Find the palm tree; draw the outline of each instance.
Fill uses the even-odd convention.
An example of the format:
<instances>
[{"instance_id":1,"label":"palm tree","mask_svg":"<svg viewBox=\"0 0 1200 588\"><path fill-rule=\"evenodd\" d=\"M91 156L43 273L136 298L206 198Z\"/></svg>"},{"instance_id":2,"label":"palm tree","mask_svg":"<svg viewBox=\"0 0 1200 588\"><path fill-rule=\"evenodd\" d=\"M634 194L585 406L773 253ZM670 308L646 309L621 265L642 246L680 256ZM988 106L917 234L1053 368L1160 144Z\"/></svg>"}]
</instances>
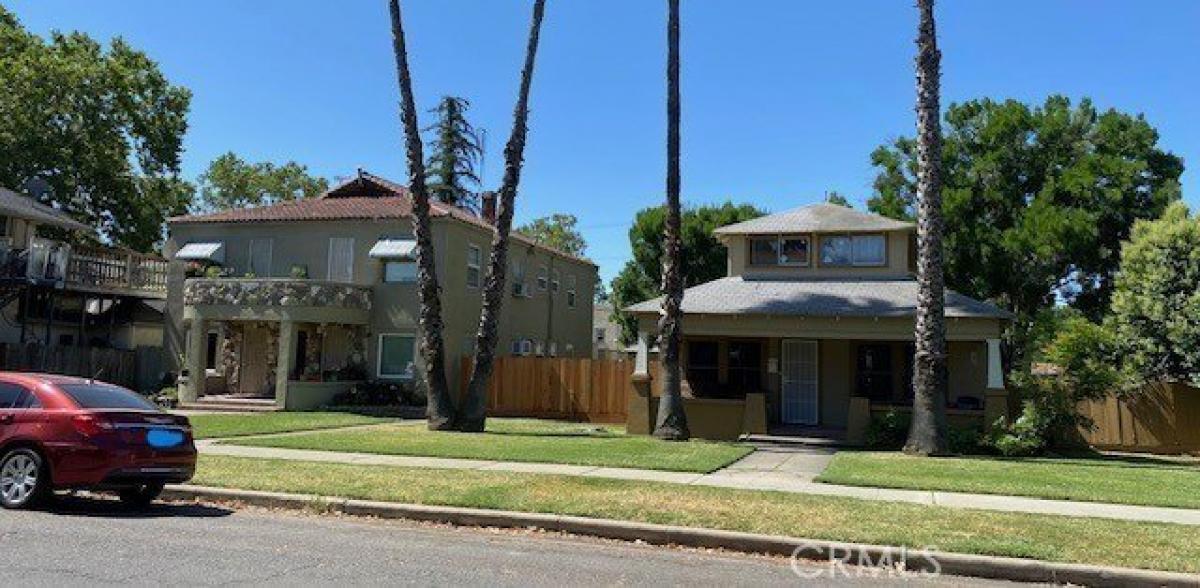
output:
<instances>
[{"instance_id":1,"label":"palm tree","mask_svg":"<svg viewBox=\"0 0 1200 588\"><path fill-rule=\"evenodd\" d=\"M513 129L505 149L505 170L499 193L495 231L483 293L483 303L475 348L473 373L467 387L458 420L458 429L467 432L482 432L485 426L486 414L486 388L493 368L498 334L498 323L503 303L506 284L507 254L516 193L519 184L527 132L528 100L546 0L535 0L517 102L515 107Z\"/></svg>"},{"instance_id":2,"label":"palm tree","mask_svg":"<svg viewBox=\"0 0 1200 588\"><path fill-rule=\"evenodd\" d=\"M419 324L421 333L420 346L421 363L419 383L424 386L428 401L428 427L432 430L445 430L454 428L454 409L447 382L440 295L431 235L430 206L421 140L414 101L403 28L400 13L399 0L388 0L393 37L393 46L401 97L401 115L409 174L409 189L411 193L418 269Z\"/></svg>"},{"instance_id":3,"label":"palm tree","mask_svg":"<svg viewBox=\"0 0 1200 588\"><path fill-rule=\"evenodd\" d=\"M933 0L918 0L920 15L919 33L917 38L918 54L916 61L918 158L917 184L918 262L918 293L915 341L914 399L910 432L904 451L911 454L924 455L945 454L947 449L945 408L947 381L944 304L942 189L941 169L942 157L939 98L940 92L940 52L937 47Z\"/></svg>"},{"instance_id":4,"label":"palm tree","mask_svg":"<svg viewBox=\"0 0 1200 588\"><path fill-rule=\"evenodd\" d=\"M655 437L672 440L685 440L691 436L683 406L681 384L680 351L682 340L682 316L683 284L681 263L680 146L679 40L680 36L679 0L668 0L667 135L666 215L664 234L664 249L662 285L664 293L662 315L659 326L659 342L661 353L663 384L654 433Z\"/></svg>"},{"instance_id":5,"label":"palm tree","mask_svg":"<svg viewBox=\"0 0 1200 588\"><path fill-rule=\"evenodd\" d=\"M472 211L478 212L478 196L463 183L478 186L481 180L477 172L477 165L483 154L481 136L464 116L471 103L465 98L445 95L431 111L438 119L424 130L434 133L429 145L431 152L426 166L429 176L427 183L431 196L442 202Z\"/></svg>"}]
</instances>

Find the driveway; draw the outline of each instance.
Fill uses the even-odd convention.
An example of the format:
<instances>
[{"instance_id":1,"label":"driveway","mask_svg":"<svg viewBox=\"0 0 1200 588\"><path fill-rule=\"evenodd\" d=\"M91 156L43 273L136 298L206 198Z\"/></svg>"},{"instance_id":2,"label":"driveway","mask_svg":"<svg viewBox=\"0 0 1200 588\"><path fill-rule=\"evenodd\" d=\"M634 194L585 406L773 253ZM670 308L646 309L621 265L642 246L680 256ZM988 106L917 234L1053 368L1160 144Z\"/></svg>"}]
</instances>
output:
<instances>
[{"instance_id":1,"label":"driveway","mask_svg":"<svg viewBox=\"0 0 1200 588\"><path fill-rule=\"evenodd\" d=\"M361 585L598 586L603 585L744 586L828 585L828 578L800 580L785 560L701 551L675 549L518 531L492 531L256 510L232 511L222 507L159 504L146 515L128 515L110 502L74 499L52 512L0 512L0 551L11 555L0 568L0 585L45 586L80 585ZM893 584L946 586L963 585L962 577L915 581L892 580ZM878 578L839 579L838 584L867 586L879 583ZM805 563L804 570L821 570Z\"/></svg>"}]
</instances>

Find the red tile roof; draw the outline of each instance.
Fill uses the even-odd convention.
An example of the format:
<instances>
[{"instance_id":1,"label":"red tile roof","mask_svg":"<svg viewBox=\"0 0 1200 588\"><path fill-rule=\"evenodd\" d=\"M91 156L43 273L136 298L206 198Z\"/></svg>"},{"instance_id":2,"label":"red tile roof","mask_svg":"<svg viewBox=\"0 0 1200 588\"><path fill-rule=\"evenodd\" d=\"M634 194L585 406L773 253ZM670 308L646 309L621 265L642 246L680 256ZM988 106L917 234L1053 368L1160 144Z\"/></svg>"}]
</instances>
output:
<instances>
[{"instance_id":1,"label":"red tile roof","mask_svg":"<svg viewBox=\"0 0 1200 588\"><path fill-rule=\"evenodd\" d=\"M381 177L361 171L356 177L331 188L318 197L278 203L266 206L234 209L212 213L179 216L168 219L168 224L283 222L298 221L409 219L412 212L412 200L407 188ZM448 217L494 231L491 224L470 212L454 206L430 200L430 214L435 217ZM592 264L592 262L540 244L526 236L513 232L514 239L584 263Z\"/></svg>"}]
</instances>

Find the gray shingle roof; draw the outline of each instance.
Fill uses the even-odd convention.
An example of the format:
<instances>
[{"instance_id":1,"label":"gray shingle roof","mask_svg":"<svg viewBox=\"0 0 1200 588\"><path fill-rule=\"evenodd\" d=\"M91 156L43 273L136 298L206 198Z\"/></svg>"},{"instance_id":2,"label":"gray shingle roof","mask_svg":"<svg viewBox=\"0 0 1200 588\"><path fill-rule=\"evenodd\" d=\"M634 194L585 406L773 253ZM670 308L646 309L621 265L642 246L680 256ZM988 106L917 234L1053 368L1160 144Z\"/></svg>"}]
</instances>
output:
<instances>
[{"instance_id":1,"label":"gray shingle roof","mask_svg":"<svg viewBox=\"0 0 1200 588\"><path fill-rule=\"evenodd\" d=\"M874 279L752 280L738 276L722 278L687 289L683 301L683 312L693 314L748 314L798 316L830 316L903 317L915 315L918 287L914 279ZM945 297L947 317L1011 319L1012 314L989 303L979 301L947 289ZM638 313L657 313L661 305L661 297L627 307L626 311Z\"/></svg>"},{"instance_id":2,"label":"gray shingle roof","mask_svg":"<svg viewBox=\"0 0 1200 588\"><path fill-rule=\"evenodd\" d=\"M747 235L813 232L850 232L908 230L916 226L912 223L893 219L874 214L862 212L843 206L825 203L804 206L790 210L745 221L719 228L714 231L715 235L743 234Z\"/></svg>"}]
</instances>

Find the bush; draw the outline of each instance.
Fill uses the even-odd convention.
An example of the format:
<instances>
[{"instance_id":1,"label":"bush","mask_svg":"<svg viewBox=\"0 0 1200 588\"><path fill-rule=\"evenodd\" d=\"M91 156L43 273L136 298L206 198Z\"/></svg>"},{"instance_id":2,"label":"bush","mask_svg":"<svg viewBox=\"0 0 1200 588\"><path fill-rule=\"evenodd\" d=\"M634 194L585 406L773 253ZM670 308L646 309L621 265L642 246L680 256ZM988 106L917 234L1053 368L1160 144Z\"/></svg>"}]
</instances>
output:
<instances>
[{"instance_id":1,"label":"bush","mask_svg":"<svg viewBox=\"0 0 1200 588\"><path fill-rule=\"evenodd\" d=\"M865 442L868 448L887 450L901 450L907 440L911 419L910 413L890 410L880 415L874 416L868 425L865 435ZM949 426L947 432L947 443L951 452L961 454L977 453L986 447L981 430L977 427L967 427Z\"/></svg>"},{"instance_id":2,"label":"bush","mask_svg":"<svg viewBox=\"0 0 1200 588\"><path fill-rule=\"evenodd\" d=\"M413 406L419 406L424 404L424 400L415 392L415 387L410 383L373 381L354 385L348 390L334 397L332 404L338 406L362 406L371 407L404 405Z\"/></svg>"}]
</instances>

